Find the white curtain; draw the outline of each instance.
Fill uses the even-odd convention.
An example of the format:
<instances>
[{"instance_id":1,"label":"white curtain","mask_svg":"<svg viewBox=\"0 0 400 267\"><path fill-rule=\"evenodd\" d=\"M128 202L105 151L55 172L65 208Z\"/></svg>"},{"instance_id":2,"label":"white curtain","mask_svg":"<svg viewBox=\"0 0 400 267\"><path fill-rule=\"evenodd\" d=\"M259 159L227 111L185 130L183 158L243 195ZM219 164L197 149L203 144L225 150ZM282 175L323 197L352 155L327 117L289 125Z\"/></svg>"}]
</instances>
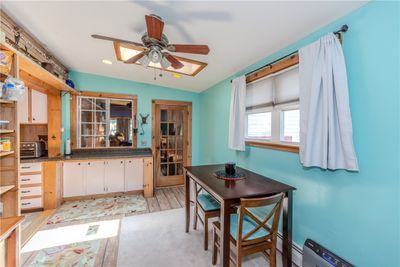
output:
<instances>
[{"instance_id":1,"label":"white curtain","mask_svg":"<svg viewBox=\"0 0 400 267\"><path fill-rule=\"evenodd\" d=\"M345 62L341 44L336 36L332 32L317 41L299 50L300 106L300 160L303 165L307 167L319 167L325 169L344 169L354 171L359 170L352 139L352 124L349 105L348 87Z\"/></svg>"},{"instance_id":2,"label":"white curtain","mask_svg":"<svg viewBox=\"0 0 400 267\"><path fill-rule=\"evenodd\" d=\"M245 75L237 78L233 79L232 84L231 98L230 109L229 134L228 147L234 150L245 151L245 115L246 93L246 80Z\"/></svg>"}]
</instances>

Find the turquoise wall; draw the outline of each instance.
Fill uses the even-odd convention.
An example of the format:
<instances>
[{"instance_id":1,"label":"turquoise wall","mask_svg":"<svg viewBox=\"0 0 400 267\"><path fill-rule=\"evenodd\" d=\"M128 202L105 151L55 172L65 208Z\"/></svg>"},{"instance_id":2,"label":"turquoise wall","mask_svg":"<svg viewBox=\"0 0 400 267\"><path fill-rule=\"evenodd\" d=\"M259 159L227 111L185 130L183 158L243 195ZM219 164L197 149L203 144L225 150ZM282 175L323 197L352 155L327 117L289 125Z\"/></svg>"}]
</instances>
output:
<instances>
[{"instance_id":1,"label":"turquoise wall","mask_svg":"<svg viewBox=\"0 0 400 267\"><path fill-rule=\"evenodd\" d=\"M198 145L199 135L200 117L199 94L176 89L141 83L102 76L91 74L72 71L70 74L70 78L75 83L75 87L83 91L104 92L122 94L132 94L137 95L138 101L137 111L143 115L152 113L152 99L173 100L188 101L192 102L192 160L193 164L197 164L199 162L198 153L199 149ZM64 140L70 136L69 96L67 94L63 99L63 126L65 129ZM151 117L149 117L148 124L144 126L145 134L143 135L138 134L138 147L151 147ZM146 141L146 145L142 145L142 141Z\"/></svg>"},{"instance_id":2,"label":"turquoise wall","mask_svg":"<svg viewBox=\"0 0 400 267\"><path fill-rule=\"evenodd\" d=\"M396 267L400 266L400 199L399 168L400 164L399 123L399 86L400 65L399 60L400 6L398 2L372 2L352 13L236 74L238 76L292 52L326 34L339 28L344 23L349 25L349 31L345 34L343 47L346 60L349 85L350 105L353 123L355 148L358 156L360 170L358 173L342 171L324 171L317 168L303 168L299 162L299 154L259 148L247 147L245 152L236 152L229 150L227 145L228 139L229 107L231 84L229 78L200 94L201 115L200 122L200 158L202 164L236 161L238 165L289 184L298 188L294 195L294 241L301 246L306 238L311 238L321 243L358 266L367 266L380 267L387 266Z\"/></svg>"}]
</instances>

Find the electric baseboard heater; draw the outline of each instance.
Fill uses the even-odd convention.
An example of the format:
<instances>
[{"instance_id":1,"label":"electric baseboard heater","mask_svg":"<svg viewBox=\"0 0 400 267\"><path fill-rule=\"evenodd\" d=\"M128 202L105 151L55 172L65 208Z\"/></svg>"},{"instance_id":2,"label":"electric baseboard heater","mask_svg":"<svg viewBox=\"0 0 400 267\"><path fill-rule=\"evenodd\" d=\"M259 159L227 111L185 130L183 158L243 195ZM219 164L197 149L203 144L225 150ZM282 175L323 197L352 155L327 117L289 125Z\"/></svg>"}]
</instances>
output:
<instances>
[{"instance_id":1,"label":"electric baseboard heater","mask_svg":"<svg viewBox=\"0 0 400 267\"><path fill-rule=\"evenodd\" d=\"M307 239L304 244L303 249L303 254L302 267L355 267L355 266L346 261L327 249L310 239Z\"/></svg>"}]
</instances>

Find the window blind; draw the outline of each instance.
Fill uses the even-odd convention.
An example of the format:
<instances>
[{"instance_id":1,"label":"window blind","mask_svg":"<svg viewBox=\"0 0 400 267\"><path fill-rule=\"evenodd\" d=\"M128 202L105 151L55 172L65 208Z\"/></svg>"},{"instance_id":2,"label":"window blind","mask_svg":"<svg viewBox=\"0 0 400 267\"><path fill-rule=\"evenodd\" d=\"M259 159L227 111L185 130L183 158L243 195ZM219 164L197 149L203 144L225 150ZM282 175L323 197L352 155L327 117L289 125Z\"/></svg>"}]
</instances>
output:
<instances>
[{"instance_id":1,"label":"window blind","mask_svg":"<svg viewBox=\"0 0 400 267\"><path fill-rule=\"evenodd\" d=\"M264 108L287 103L296 102L299 100L299 85L298 66L288 69L282 71L268 76L267 77L254 82L247 85L246 94L246 110L252 110L260 108Z\"/></svg>"}]
</instances>

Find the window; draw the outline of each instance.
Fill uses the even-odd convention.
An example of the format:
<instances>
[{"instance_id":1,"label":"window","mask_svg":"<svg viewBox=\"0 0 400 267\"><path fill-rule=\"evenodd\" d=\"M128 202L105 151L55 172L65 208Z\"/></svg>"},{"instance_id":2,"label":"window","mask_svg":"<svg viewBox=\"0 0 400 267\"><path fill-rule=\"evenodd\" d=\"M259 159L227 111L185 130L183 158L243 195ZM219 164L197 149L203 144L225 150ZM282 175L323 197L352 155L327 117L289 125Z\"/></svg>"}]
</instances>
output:
<instances>
[{"instance_id":1,"label":"window","mask_svg":"<svg viewBox=\"0 0 400 267\"><path fill-rule=\"evenodd\" d=\"M297 145L299 141L299 127L300 121L299 102L299 91L298 66L296 65L265 77L248 84L246 94L246 137L247 141L263 141L276 144L288 144Z\"/></svg>"},{"instance_id":2,"label":"window","mask_svg":"<svg viewBox=\"0 0 400 267\"><path fill-rule=\"evenodd\" d=\"M99 148L123 146L132 146L133 142L133 124L132 126L134 116L133 111L133 101L124 99L116 99L96 97L91 97L79 96L77 99L77 140L77 144L78 148Z\"/></svg>"},{"instance_id":3,"label":"window","mask_svg":"<svg viewBox=\"0 0 400 267\"><path fill-rule=\"evenodd\" d=\"M259 113L251 113L247 114L247 137L249 138L266 139L270 139L271 137L271 112L261 112Z\"/></svg>"},{"instance_id":4,"label":"window","mask_svg":"<svg viewBox=\"0 0 400 267\"><path fill-rule=\"evenodd\" d=\"M299 133L300 113L299 109L294 109L296 110L287 110L282 112L282 128L283 136L281 137L281 141L298 143L299 141Z\"/></svg>"}]
</instances>

